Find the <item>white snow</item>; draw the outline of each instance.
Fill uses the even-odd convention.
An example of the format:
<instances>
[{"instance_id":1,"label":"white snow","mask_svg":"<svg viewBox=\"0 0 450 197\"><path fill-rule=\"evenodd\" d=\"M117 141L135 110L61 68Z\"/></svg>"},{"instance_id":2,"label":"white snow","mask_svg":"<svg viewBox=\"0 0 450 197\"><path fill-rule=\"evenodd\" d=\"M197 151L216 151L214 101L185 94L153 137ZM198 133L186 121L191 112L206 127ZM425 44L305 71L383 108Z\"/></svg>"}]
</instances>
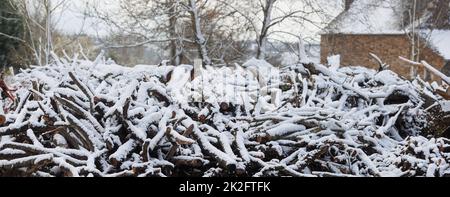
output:
<instances>
[{"instance_id":1,"label":"white snow","mask_svg":"<svg viewBox=\"0 0 450 197\"><path fill-rule=\"evenodd\" d=\"M0 114L4 114L4 105L3 100L0 100Z\"/></svg>"},{"instance_id":2,"label":"white snow","mask_svg":"<svg viewBox=\"0 0 450 197\"><path fill-rule=\"evenodd\" d=\"M446 112L450 112L450 101L441 101L440 104L442 108L443 111Z\"/></svg>"},{"instance_id":3,"label":"white snow","mask_svg":"<svg viewBox=\"0 0 450 197\"><path fill-rule=\"evenodd\" d=\"M386 85L397 85L402 83L403 82L399 76L395 73L389 70L385 70L380 72L373 78L377 81L382 83Z\"/></svg>"},{"instance_id":4,"label":"white snow","mask_svg":"<svg viewBox=\"0 0 450 197\"><path fill-rule=\"evenodd\" d=\"M112 159L113 158L119 161L123 161L130 152L131 150L137 146L137 144L135 140L128 140L128 141L118 148L118 150L108 158Z\"/></svg>"},{"instance_id":5,"label":"white snow","mask_svg":"<svg viewBox=\"0 0 450 197\"><path fill-rule=\"evenodd\" d=\"M341 56L339 55L333 55L335 56L331 56L327 58L328 64L329 66L330 64L330 69L335 70L337 70L341 65Z\"/></svg>"},{"instance_id":6,"label":"white snow","mask_svg":"<svg viewBox=\"0 0 450 197\"><path fill-rule=\"evenodd\" d=\"M284 65L293 65L299 62L299 60L298 56L290 52L285 52L281 54L281 61L282 59L281 64Z\"/></svg>"},{"instance_id":7,"label":"white snow","mask_svg":"<svg viewBox=\"0 0 450 197\"><path fill-rule=\"evenodd\" d=\"M13 149L9 148L5 149L0 151L0 155L7 155L22 154L26 154L26 152L22 150Z\"/></svg>"},{"instance_id":8,"label":"white snow","mask_svg":"<svg viewBox=\"0 0 450 197\"><path fill-rule=\"evenodd\" d=\"M0 167L3 167L9 165L13 165L19 163L27 162L28 161L33 161L35 165L36 164L44 160L50 160L54 157L53 156L52 154L44 154L46 155L41 155L33 156L17 159L15 159L10 161L0 160Z\"/></svg>"},{"instance_id":9,"label":"white snow","mask_svg":"<svg viewBox=\"0 0 450 197\"><path fill-rule=\"evenodd\" d=\"M66 147L68 145L67 141L63 136L59 134L55 134L53 137L54 141L57 146L61 146Z\"/></svg>"},{"instance_id":10,"label":"white snow","mask_svg":"<svg viewBox=\"0 0 450 197\"><path fill-rule=\"evenodd\" d=\"M300 132L306 130L306 127L302 125L293 124L289 123L284 123L286 124L282 124L277 127L271 129L266 132L271 136L275 136L273 137L279 136L283 136L283 135L295 132Z\"/></svg>"},{"instance_id":11,"label":"white snow","mask_svg":"<svg viewBox=\"0 0 450 197\"><path fill-rule=\"evenodd\" d=\"M341 14L332 22L328 26L324 33L332 33L355 34L404 34L400 23L401 19L401 5L398 0L355 0L348 11Z\"/></svg>"},{"instance_id":12,"label":"white snow","mask_svg":"<svg viewBox=\"0 0 450 197\"><path fill-rule=\"evenodd\" d=\"M431 47L435 49L438 53L444 57L445 59L450 60L450 30L433 30L431 31L423 31L422 33L425 38L426 39L430 41Z\"/></svg>"}]
</instances>

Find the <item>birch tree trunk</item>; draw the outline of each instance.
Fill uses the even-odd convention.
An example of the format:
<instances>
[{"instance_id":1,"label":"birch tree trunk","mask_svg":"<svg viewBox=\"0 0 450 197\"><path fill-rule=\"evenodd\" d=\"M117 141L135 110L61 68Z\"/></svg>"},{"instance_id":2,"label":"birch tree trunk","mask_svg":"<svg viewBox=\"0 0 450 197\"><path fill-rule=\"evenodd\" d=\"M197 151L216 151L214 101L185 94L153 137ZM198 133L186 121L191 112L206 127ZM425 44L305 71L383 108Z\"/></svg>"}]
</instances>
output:
<instances>
[{"instance_id":1,"label":"birch tree trunk","mask_svg":"<svg viewBox=\"0 0 450 197\"><path fill-rule=\"evenodd\" d=\"M45 59L46 65L49 65L51 49L52 47L52 42L51 21L52 9L51 0L46 0L45 2L46 20L46 46L45 51L46 49Z\"/></svg>"},{"instance_id":2,"label":"birch tree trunk","mask_svg":"<svg viewBox=\"0 0 450 197\"><path fill-rule=\"evenodd\" d=\"M264 17L262 26L260 34L259 33L258 43L257 58L260 59L265 59L266 57L266 50L268 39L268 31L271 25L272 21L272 13L274 5L274 3L278 0L266 0L266 2L264 6L263 7L263 13Z\"/></svg>"},{"instance_id":3,"label":"birch tree trunk","mask_svg":"<svg viewBox=\"0 0 450 197\"><path fill-rule=\"evenodd\" d=\"M411 12L412 17L411 24L414 24L412 25L411 40L411 59L415 61L418 61L416 55L416 31L415 27L417 10L417 0L414 0L413 3L412 14ZM411 78L413 78L417 76L417 66L412 66L411 69Z\"/></svg>"},{"instance_id":4,"label":"birch tree trunk","mask_svg":"<svg viewBox=\"0 0 450 197\"><path fill-rule=\"evenodd\" d=\"M199 55L204 65L211 65L212 63L211 59L209 58L208 54L207 45L206 47L207 42L202 32L201 27L201 20L196 2L195 0L189 0L188 12L189 12L191 16L192 26L195 36L195 42L198 48Z\"/></svg>"}]
</instances>

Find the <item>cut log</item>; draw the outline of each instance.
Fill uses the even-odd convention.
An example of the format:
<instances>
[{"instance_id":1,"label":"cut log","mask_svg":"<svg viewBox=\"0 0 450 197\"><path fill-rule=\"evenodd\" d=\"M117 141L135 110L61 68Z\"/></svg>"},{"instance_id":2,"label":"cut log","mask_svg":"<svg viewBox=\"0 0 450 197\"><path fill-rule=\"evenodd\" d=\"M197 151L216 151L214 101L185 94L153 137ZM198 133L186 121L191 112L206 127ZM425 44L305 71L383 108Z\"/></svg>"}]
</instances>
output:
<instances>
[{"instance_id":1,"label":"cut log","mask_svg":"<svg viewBox=\"0 0 450 197\"><path fill-rule=\"evenodd\" d=\"M24 167L32 167L27 170L27 174L31 177L31 174L37 171L41 167L52 162L53 158L53 154L45 154L43 155L39 155L33 156L17 159L6 161L0 161L0 169L4 170L8 170L9 169L14 171Z\"/></svg>"},{"instance_id":2,"label":"cut log","mask_svg":"<svg viewBox=\"0 0 450 197\"><path fill-rule=\"evenodd\" d=\"M399 57L400 59L401 60L406 62L417 66L421 66L435 75L441 78L446 84L450 85L450 77L444 74L431 65L425 61L417 62L409 60L403 57Z\"/></svg>"},{"instance_id":3,"label":"cut log","mask_svg":"<svg viewBox=\"0 0 450 197\"><path fill-rule=\"evenodd\" d=\"M450 100L450 88L448 88L446 92L441 90L437 89L435 92L444 98L444 99L449 100Z\"/></svg>"},{"instance_id":4,"label":"cut log","mask_svg":"<svg viewBox=\"0 0 450 197\"><path fill-rule=\"evenodd\" d=\"M94 111L94 96L91 90L78 79L74 74L75 73L69 72L69 75L74 82L79 88L86 96L89 100L91 113L92 112Z\"/></svg>"},{"instance_id":5,"label":"cut log","mask_svg":"<svg viewBox=\"0 0 450 197\"><path fill-rule=\"evenodd\" d=\"M4 78L0 78L0 88L5 95L10 99L13 101L15 100L15 96L14 96L13 92L16 91L16 90L9 88L3 79Z\"/></svg>"},{"instance_id":6,"label":"cut log","mask_svg":"<svg viewBox=\"0 0 450 197\"><path fill-rule=\"evenodd\" d=\"M118 148L118 150L109 157L110 162L114 165L114 166L119 167L122 163L128 156L132 151L132 150L138 146L138 144L136 140L131 139Z\"/></svg>"},{"instance_id":7,"label":"cut log","mask_svg":"<svg viewBox=\"0 0 450 197\"><path fill-rule=\"evenodd\" d=\"M1 126L6 122L6 118L5 115L0 114L0 126Z\"/></svg>"},{"instance_id":8,"label":"cut log","mask_svg":"<svg viewBox=\"0 0 450 197\"><path fill-rule=\"evenodd\" d=\"M447 76L429 64L425 61L420 62L423 63L420 65L422 65L428 70L434 74L439 77L446 83L449 85L450 85L450 77Z\"/></svg>"},{"instance_id":9,"label":"cut log","mask_svg":"<svg viewBox=\"0 0 450 197\"><path fill-rule=\"evenodd\" d=\"M179 145L184 144L179 142L175 144L170 148L170 149L166 157L167 160L169 160L176 154L177 148L178 150ZM192 134L194 127L194 125L192 125L186 129L186 131L181 135L184 137L186 137Z\"/></svg>"}]
</instances>

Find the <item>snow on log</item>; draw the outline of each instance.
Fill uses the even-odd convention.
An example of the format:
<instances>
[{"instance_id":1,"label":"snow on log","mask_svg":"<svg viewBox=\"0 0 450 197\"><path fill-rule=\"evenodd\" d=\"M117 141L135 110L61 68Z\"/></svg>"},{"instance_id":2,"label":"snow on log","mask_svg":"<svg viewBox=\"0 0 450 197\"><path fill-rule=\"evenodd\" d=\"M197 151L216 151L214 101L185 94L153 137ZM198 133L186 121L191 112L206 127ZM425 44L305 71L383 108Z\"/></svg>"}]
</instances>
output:
<instances>
[{"instance_id":1,"label":"snow on log","mask_svg":"<svg viewBox=\"0 0 450 197\"><path fill-rule=\"evenodd\" d=\"M407 59L403 57L399 57L400 59L401 60L414 65L422 66L426 69L431 72L435 75L439 77L446 83L450 85L450 77L447 76L441 72L425 61L417 62L412 61Z\"/></svg>"}]
</instances>

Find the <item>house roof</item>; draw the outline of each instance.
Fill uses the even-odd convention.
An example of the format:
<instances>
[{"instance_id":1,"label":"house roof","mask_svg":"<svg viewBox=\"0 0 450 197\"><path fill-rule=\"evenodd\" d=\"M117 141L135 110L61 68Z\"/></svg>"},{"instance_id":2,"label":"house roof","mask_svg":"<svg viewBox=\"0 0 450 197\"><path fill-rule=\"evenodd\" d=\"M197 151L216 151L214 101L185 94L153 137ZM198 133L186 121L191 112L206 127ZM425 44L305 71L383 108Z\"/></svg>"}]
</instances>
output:
<instances>
[{"instance_id":1,"label":"house roof","mask_svg":"<svg viewBox=\"0 0 450 197\"><path fill-rule=\"evenodd\" d=\"M448 1L438 0L431 1L429 0L421 0L417 1L417 18L426 22L418 23L413 23L408 19L409 15L409 11L414 1L408 0L355 0L351 5L349 9L343 12L334 19L321 33L324 34L343 34L386 35L402 35L411 30L414 25L419 30L420 34L425 40L429 41L430 47L443 56L446 60L450 60L450 18L447 17L442 26L442 20L437 21L434 17L438 15L442 15L443 9L450 14L450 10L438 3L448 3ZM434 2L436 5L430 7L430 2ZM442 29L436 31L436 26Z\"/></svg>"},{"instance_id":2,"label":"house roof","mask_svg":"<svg viewBox=\"0 0 450 197\"><path fill-rule=\"evenodd\" d=\"M450 60L450 30L435 30L429 31L431 30L423 30L422 33L422 37L427 40L431 48L432 48L441 55L444 59L449 60Z\"/></svg>"},{"instance_id":3,"label":"house roof","mask_svg":"<svg viewBox=\"0 0 450 197\"><path fill-rule=\"evenodd\" d=\"M402 19L403 11L401 1L397 0L355 0L348 10L343 12L332 21L325 29L324 34L400 34L404 33L402 25Z\"/></svg>"},{"instance_id":4,"label":"house roof","mask_svg":"<svg viewBox=\"0 0 450 197\"><path fill-rule=\"evenodd\" d=\"M411 30L413 26L420 30L424 28L431 29L450 29L450 19L449 0L419 0L415 1L407 0L354 0L350 7L335 18L325 29L324 34L396 34L405 33L405 30ZM415 22L412 22L411 18L413 18L410 13L415 8Z\"/></svg>"}]
</instances>

